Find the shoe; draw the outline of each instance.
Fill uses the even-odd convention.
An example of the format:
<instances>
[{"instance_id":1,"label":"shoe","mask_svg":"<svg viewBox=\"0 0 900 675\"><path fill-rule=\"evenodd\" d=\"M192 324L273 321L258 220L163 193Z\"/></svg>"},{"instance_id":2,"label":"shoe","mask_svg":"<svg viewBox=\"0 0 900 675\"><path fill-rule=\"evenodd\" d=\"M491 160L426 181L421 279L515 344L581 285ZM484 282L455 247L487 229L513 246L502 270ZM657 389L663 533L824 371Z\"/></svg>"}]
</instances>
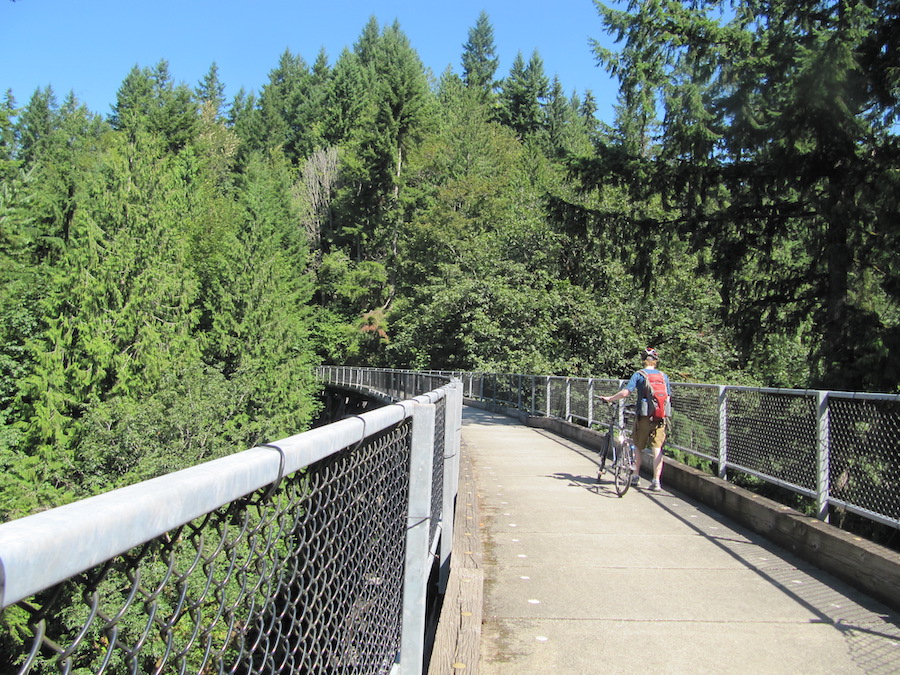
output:
<instances>
[{"instance_id":1,"label":"shoe","mask_svg":"<svg viewBox=\"0 0 900 675\"><path fill-rule=\"evenodd\" d=\"M631 478L631 486L637 487L639 484L639 476L635 475L634 474Z\"/></svg>"},{"instance_id":2,"label":"shoe","mask_svg":"<svg viewBox=\"0 0 900 675\"><path fill-rule=\"evenodd\" d=\"M650 485L649 488L651 491L661 491L661 486L659 481L657 480L652 480Z\"/></svg>"}]
</instances>

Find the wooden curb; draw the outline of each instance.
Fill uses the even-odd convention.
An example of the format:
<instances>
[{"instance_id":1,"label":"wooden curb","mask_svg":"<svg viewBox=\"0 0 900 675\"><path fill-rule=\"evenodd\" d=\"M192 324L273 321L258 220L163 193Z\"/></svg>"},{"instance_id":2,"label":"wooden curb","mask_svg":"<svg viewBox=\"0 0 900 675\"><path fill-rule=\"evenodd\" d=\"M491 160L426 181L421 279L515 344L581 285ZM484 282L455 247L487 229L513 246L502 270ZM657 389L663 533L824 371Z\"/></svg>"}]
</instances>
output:
<instances>
[{"instance_id":1,"label":"wooden curb","mask_svg":"<svg viewBox=\"0 0 900 675\"><path fill-rule=\"evenodd\" d=\"M483 585L482 550L477 491L470 459L463 441L461 448L459 489L455 511L453 551L450 561L451 567L428 669L428 675L457 675L464 673L473 675L478 672L480 660L481 629L483 614Z\"/></svg>"}]
</instances>

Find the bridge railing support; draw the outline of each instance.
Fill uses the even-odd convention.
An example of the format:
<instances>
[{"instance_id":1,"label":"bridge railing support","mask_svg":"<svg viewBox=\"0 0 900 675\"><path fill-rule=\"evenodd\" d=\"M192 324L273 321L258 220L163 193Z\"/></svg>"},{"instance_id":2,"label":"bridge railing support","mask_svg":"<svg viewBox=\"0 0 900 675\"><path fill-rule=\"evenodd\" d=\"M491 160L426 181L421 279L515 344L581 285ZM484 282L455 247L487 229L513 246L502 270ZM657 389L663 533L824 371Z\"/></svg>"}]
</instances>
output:
<instances>
[{"instance_id":1,"label":"bridge railing support","mask_svg":"<svg viewBox=\"0 0 900 675\"><path fill-rule=\"evenodd\" d=\"M718 478L727 479L727 449L728 445L727 440L727 404L726 387L718 386L718 431Z\"/></svg>"},{"instance_id":2,"label":"bridge railing support","mask_svg":"<svg viewBox=\"0 0 900 675\"><path fill-rule=\"evenodd\" d=\"M419 675L423 670L426 615L427 582L431 567L430 552L431 496L435 431L435 406L431 404L419 404L413 409L408 512L403 591L403 614L400 659L400 675Z\"/></svg>"},{"instance_id":3,"label":"bridge railing support","mask_svg":"<svg viewBox=\"0 0 900 675\"><path fill-rule=\"evenodd\" d=\"M809 499L817 517L828 521L830 511L836 508L900 530L900 483L892 478L890 467L895 466L900 455L900 394L781 389L672 382L674 412L666 447L708 463L712 474L727 480L731 474L742 473ZM515 377L521 390L506 397L510 406L527 398L518 408L531 415L553 417L592 427L596 421L595 400L600 394L612 394L625 384L620 380L529 375ZM487 380L497 382L497 373L460 374L470 378L469 398L499 402L479 391ZM558 404L554 404L554 382L562 392Z\"/></svg>"},{"instance_id":4,"label":"bridge railing support","mask_svg":"<svg viewBox=\"0 0 900 675\"><path fill-rule=\"evenodd\" d=\"M817 394L817 417L816 434L817 450L816 485L816 512L819 519L827 522L829 518L830 466L829 408L828 392L820 390Z\"/></svg>"},{"instance_id":5,"label":"bridge railing support","mask_svg":"<svg viewBox=\"0 0 900 675\"><path fill-rule=\"evenodd\" d=\"M78 668L90 672L143 672L147 664L175 672L264 672L263 664L278 659L285 672L381 672L394 663L406 673L422 672L425 595L441 521L449 529L455 502L462 391L441 376L367 373L328 368L319 374L345 386L385 389L437 385L428 393L194 467L0 525L0 610L33 633L16 648L4 641L0 662L17 664L20 673ZM450 557L442 541L442 560ZM435 429L438 410L443 422Z\"/></svg>"}]
</instances>

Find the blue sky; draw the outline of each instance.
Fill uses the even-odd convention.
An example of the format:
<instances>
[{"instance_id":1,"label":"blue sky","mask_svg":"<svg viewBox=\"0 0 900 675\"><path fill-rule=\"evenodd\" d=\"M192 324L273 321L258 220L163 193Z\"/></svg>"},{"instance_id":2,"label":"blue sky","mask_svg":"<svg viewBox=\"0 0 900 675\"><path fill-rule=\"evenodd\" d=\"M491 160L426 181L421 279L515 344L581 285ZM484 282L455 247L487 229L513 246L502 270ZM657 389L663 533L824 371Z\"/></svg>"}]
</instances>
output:
<instances>
[{"instance_id":1,"label":"blue sky","mask_svg":"<svg viewBox=\"0 0 900 675\"><path fill-rule=\"evenodd\" d=\"M286 48L311 64L324 46L332 65L344 47L351 48L372 15L383 26L397 20L426 67L439 74L449 65L459 73L462 48L482 9L490 15L499 61L498 76L505 76L519 50L527 61L534 49L539 50L548 76L558 75L567 94L592 90L599 104L598 117L611 122L617 86L596 63L588 43L590 37L609 45L592 0L456 0L438 3L427 0L256 0L16 0L0 0L0 93L11 89L18 105L26 104L37 87L52 86L60 102L70 90L95 113L108 114L120 85L133 66L151 67L165 58L174 81L194 87L215 61L229 102L241 87L258 92Z\"/></svg>"}]
</instances>

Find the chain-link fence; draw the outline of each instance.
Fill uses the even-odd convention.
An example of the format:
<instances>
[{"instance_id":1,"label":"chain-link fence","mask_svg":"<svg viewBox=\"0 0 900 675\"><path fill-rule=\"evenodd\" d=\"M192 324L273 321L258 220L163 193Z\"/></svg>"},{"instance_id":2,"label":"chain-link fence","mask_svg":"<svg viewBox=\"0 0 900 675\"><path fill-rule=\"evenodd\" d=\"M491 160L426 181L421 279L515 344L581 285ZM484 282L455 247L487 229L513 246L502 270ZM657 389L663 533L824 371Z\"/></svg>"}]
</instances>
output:
<instances>
[{"instance_id":1,"label":"chain-link fence","mask_svg":"<svg viewBox=\"0 0 900 675\"><path fill-rule=\"evenodd\" d=\"M832 503L866 516L883 515L896 524L900 521L900 447L900 402L895 398L835 393L828 397L828 421L829 455L826 463L829 488L829 498Z\"/></svg>"},{"instance_id":2,"label":"chain-link fence","mask_svg":"<svg viewBox=\"0 0 900 675\"><path fill-rule=\"evenodd\" d=\"M718 465L722 456L721 432L725 427L720 413L724 410L722 394L724 387L672 383L672 422L668 431L668 444L687 453L712 462L720 476L724 477L724 464Z\"/></svg>"},{"instance_id":3,"label":"chain-link fence","mask_svg":"<svg viewBox=\"0 0 900 675\"><path fill-rule=\"evenodd\" d=\"M815 500L818 517L825 518L834 505L880 523L900 529L900 397L896 395L758 388L672 383L673 412L666 446L708 461L712 472L724 478L739 472ZM600 396L613 394L626 384L621 380L455 372L467 397L519 408L529 415L554 417L596 428L604 425L608 416ZM509 383L502 388L492 385L497 382Z\"/></svg>"},{"instance_id":4,"label":"chain-link fence","mask_svg":"<svg viewBox=\"0 0 900 675\"><path fill-rule=\"evenodd\" d=\"M437 376L385 377L379 385L408 399L417 386L444 385L423 396L118 491L0 525L0 568L3 632L0 641L0 673L388 673L400 662L408 672L420 671L424 652L426 591L438 541L446 548L452 526L461 398L458 387Z\"/></svg>"}]
</instances>

